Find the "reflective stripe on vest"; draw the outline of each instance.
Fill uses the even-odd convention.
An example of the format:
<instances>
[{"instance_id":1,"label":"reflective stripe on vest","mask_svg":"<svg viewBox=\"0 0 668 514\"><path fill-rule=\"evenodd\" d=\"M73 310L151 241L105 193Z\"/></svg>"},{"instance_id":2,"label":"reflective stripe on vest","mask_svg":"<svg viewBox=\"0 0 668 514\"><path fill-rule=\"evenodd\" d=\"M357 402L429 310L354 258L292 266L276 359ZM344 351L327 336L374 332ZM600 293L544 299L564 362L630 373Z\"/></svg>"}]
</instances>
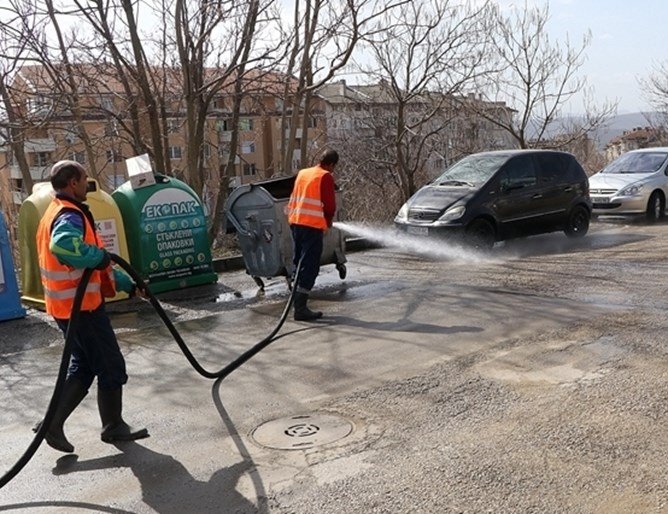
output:
<instances>
[{"instance_id":1,"label":"reflective stripe on vest","mask_svg":"<svg viewBox=\"0 0 668 514\"><path fill-rule=\"evenodd\" d=\"M102 247L103 246L88 218L76 204L63 199L55 198L48 207L39 224L36 238L41 278L44 291L44 296L47 313L58 319L69 319L77 287L84 270L75 269L60 263L50 250L52 224L64 208L80 212L85 225L84 242L92 246ZM110 272L110 269L104 271L94 270L84 294L81 309L87 311L95 310L102 304L103 300L101 292L101 274Z\"/></svg>"},{"instance_id":2,"label":"reflective stripe on vest","mask_svg":"<svg viewBox=\"0 0 668 514\"><path fill-rule=\"evenodd\" d=\"M72 288L63 290L55 291L45 289L44 291L46 296L49 296L50 298L58 300L71 299L73 300L75 296L77 288ZM86 288L86 293L99 293L101 289L100 284L91 284L89 283Z\"/></svg>"},{"instance_id":3,"label":"reflective stripe on vest","mask_svg":"<svg viewBox=\"0 0 668 514\"><path fill-rule=\"evenodd\" d=\"M318 166L310 168L307 168L300 171L297 176L291 197L288 203L287 210L289 223L311 227L323 230L328 228L321 199L321 186L322 178L328 171Z\"/></svg>"}]
</instances>

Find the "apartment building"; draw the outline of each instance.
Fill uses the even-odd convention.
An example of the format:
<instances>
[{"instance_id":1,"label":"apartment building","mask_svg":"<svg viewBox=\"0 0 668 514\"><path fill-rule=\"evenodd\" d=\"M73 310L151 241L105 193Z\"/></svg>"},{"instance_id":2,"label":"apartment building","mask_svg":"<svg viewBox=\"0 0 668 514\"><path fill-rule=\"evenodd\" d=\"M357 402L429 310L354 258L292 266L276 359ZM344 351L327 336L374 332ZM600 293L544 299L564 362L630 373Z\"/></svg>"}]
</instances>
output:
<instances>
[{"instance_id":1,"label":"apartment building","mask_svg":"<svg viewBox=\"0 0 668 514\"><path fill-rule=\"evenodd\" d=\"M619 136L610 140L605 148L605 155L608 162L610 162L628 151L664 145L667 139L667 135L665 129L646 126L647 127L635 127L630 130L626 130Z\"/></svg>"},{"instance_id":2,"label":"apartment building","mask_svg":"<svg viewBox=\"0 0 668 514\"><path fill-rule=\"evenodd\" d=\"M127 180L125 159L136 156L140 141L150 144L150 128L146 108L138 91L127 89L112 68L82 66L75 67L76 92L71 93L71 84L58 84L51 73L42 66L25 66L16 75L11 86L15 109L24 123L24 148L33 181L46 181L51 165L61 159L71 159L84 164L105 191L112 191ZM272 176L279 168L285 136L281 131L281 116L292 114L282 99L286 79L273 74L251 75L242 100L237 147L232 149L232 87L223 87L210 105L205 122L204 138L200 148L204 171L203 199L210 204L222 182L231 187ZM158 73L164 84L160 104L162 137L168 156L167 169L154 171L168 174L187 181L186 150L190 141L187 129L179 76L173 69ZM29 193L9 146L0 145L0 173L4 175L14 203L19 205ZM325 130L322 102L317 98L309 114L309 126L306 136L309 140L323 142ZM297 130L294 154L291 159L293 171L301 165L302 159L299 149L303 134ZM235 170L231 177L221 177L232 151L234 155ZM134 121L130 114L132 107L140 113Z\"/></svg>"},{"instance_id":3,"label":"apartment building","mask_svg":"<svg viewBox=\"0 0 668 514\"><path fill-rule=\"evenodd\" d=\"M404 129L409 135L417 136L416 129L423 134L433 133L428 139L430 158L426 163L426 174L434 176L446 166L466 155L480 151L514 147L514 143L507 132L488 120L486 116L506 119L514 112L502 102L488 102L473 94L459 97L434 93L424 93L407 102L403 109ZM348 85L344 79L321 88L317 93L326 101L327 137L335 145L346 145L352 142L370 148L380 140L392 140L398 132L398 101L386 81L365 85Z\"/></svg>"}]
</instances>

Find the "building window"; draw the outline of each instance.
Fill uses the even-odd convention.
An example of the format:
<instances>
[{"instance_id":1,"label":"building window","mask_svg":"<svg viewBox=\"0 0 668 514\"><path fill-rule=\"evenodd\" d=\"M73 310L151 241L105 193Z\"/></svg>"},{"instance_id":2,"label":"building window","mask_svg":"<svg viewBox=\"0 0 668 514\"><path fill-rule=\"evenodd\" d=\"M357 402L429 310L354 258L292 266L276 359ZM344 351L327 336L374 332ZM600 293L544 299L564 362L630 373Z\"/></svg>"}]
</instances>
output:
<instances>
[{"instance_id":1,"label":"building window","mask_svg":"<svg viewBox=\"0 0 668 514\"><path fill-rule=\"evenodd\" d=\"M108 97L102 97L100 100L100 107L104 110L110 112L113 110L113 102L112 98Z\"/></svg>"},{"instance_id":2,"label":"building window","mask_svg":"<svg viewBox=\"0 0 668 514\"><path fill-rule=\"evenodd\" d=\"M175 133L179 132L181 128L181 124L180 120L176 119L168 119L167 122L167 129L169 133Z\"/></svg>"},{"instance_id":3,"label":"building window","mask_svg":"<svg viewBox=\"0 0 668 514\"><path fill-rule=\"evenodd\" d=\"M124 175L111 175L106 177L106 182L108 189L113 190L114 190L124 183L126 180Z\"/></svg>"},{"instance_id":4,"label":"building window","mask_svg":"<svg viewBox=\"0 0 668 514\"><path fill-rule=\"evenodd\" d=\"M48 165L50 157L50 154L47 152L39 152L33 154L33 166L38 167L44 167Z\"/></svg>"},{"instance_id":5,"label":"building window","mask_svg":"<svg viewBox=\"0 0 668 514\"><path fill-rule=\"evenodd\" d=\"M226 110L225 100L221 98L216 98L213 102L213 108L219 110Z\"/></svg>"},{"instance_id":6,"label":"building window","mask_svg":"<svg viewBox=\"0 0 668 514\"><path fill-rule=\"evenodd\" d=\"M317 121L315 117L309 116L307 122L308 123L307 127L310 128L316 128L317 126Z\"/></svg>"},{"instance_id":7,"label":"building window","mask_svg":"<svg viewBox=\"0 0 668 514\"><path fill-rule=\"evenodd\" d=\"M107 161L109 163L118 162L122 162L123 158L119 151L112 150L108 150L106 151Z\"/></svg>"},{"instance_id":8,"label":"building window","mask_svg":"<svg viewBox=\"0 0 668 514\"><path fill-rule=\"evenodd\" d=\"M74 126L69 126L66 130L63 138L66 144L71 145L75 143L78 137L78 135L77 137L78 132L77 128Z\"/></svg>"},{"instance_id":9,"label":"building window","mask_svg":"<svg viewBox=\"0 0 668 514\"><path fill-rule=\"evenodd\" d=\"M86 162L86 156L85 152L82 151L78 152L73 152L70 159L81 164L85 164Z\"/></svg>"},{"instance_id":10,"label":"building window","mask_svg":"<svg viewBox=\"0 0 668 514\"><path fill-rule=\"evenodd\" d=\"M41 95L36 96L32 97L27 100L27 108L30 113L35 113L45 111L49 109L52 104L51 100Z\"/></svg>"},{"instance_id":11,"label":"building window","mask_svg":"<svg viewBox=\"0 0 668 514\"><path fill-rule=\"evenodd\" d=\"M256 173L256 165L253 163L245 163L243 167L243 172L244 176L254 176Z\"/></svg>"},{"instance_id":12,"label":"building window","mask_svg":"<svg viewBox=\"0 0 668 514\"><path fill-rule=\"evenodd\" d=\"M113 121L108 123L105 126L105 135L108 136L118 136L119 133L117 123Z\"/></svg>"},{"instance_id":13,"label":"building window","mask_svg":"<svg viewBox=\"0 0 668 514\"><path fill-rule=\"evenodd\" d=\"M210 159L211 155L211 146L209 143L205 143L202 147L202 154L205 160L206 160Z\"/></svg>"},{"instance_id":14,"label":"building window","mask_svg":"<svg viewBox=\"0 0 668 514\"><path fill-rule=\"evenodd\" d=\"M244 141L241 146L241 153L243 154L247 154L254 153L255 151L255 144L254 142Z\"/></svg>"},{"instance_id":15,"label":"building window","mask_svg":"<svg viewBox=\"0 0 668 514\"><path fill-rule=\"evenodd\" d=\"M180 146L170 146L169 149L169 155L170 159L174 160L175 159L181 159L182 157L182 150Z\"/></svg>"},{"instance_id":16,"label":"building window","mask_svg":"<svg viewBox=\"0 0 668 514\"><path fill-rule=\"evenodd\" d=\"M239 120L239 130L242 131L249 131L253 130L253 120L250 118L243 118Z\"/></svg>"}]
</instances>

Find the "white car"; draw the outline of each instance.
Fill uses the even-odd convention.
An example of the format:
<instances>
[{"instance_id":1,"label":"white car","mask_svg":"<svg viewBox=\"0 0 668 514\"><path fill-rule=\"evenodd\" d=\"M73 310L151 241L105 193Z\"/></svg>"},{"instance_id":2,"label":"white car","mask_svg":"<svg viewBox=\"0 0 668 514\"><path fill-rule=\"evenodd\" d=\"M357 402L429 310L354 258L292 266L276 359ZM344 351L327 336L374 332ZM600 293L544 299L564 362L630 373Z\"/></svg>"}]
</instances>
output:
<instances>
[{"instance_id":1,"label":"white car","mask_svg":"<svg viewBox=\"0 0 668 514\"><path fill-rule=\"evenodd\" d=\"M644 214L649 221L656 221L664 217L668 192L668 147L659 147L631 151L624 154L609 164L602 170L589 178L589 186L594 215L625 215Z\"/></svg>"}]
</instances>

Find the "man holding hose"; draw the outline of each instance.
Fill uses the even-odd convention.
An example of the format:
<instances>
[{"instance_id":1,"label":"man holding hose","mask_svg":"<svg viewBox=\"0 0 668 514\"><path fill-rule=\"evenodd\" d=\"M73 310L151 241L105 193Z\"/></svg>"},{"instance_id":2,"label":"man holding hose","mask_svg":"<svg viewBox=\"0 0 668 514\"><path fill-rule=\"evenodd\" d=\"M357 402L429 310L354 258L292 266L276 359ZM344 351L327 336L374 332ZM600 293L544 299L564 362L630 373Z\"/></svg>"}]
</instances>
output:
<instances>
[{"instance_id":1,"label":"man holding hose","mask_svg":"<svg viewBox=\"0 0 668 514\"><path fill-rule=\"evenodd\" d=\"M37 251L47 313L53 316L60 329L66 334L71 316L76 289L86 267L94 269L84 295L78 324L74 336L72 354L67 378L53 418L45 437L47 443L54 449L70 454L75 449L65 436L63 426L66 420L86 395L93 381L97 377L97 399L102 426L101 439L105 442L125 441L148 437L147 429L130 427L122 418L122 387L127 381L126 366L108 316L105 311L105 297L114 297L117 290L134 295L137 288L129 276L122 271L112 268L109 255L96 231L93 217L87 205L83 203L87 197L87 174L82 165L74 161L60 161L51 168L50 179L56 194L39 223L37 234Z\"/></svg>"},{"instance_id":2,"label":"man holding hose","mask_svg":"<svg viewBox=\"0 0 668 514\"><path fill-rule=\"evenodd\" d=\"M301 267L294 297L294 319L300 321L313 321L322 317L322 312L310 310L307 305L308 297L318 275L323 247L324 234L331 227L336 210L335 185L332 174L340 158L335 150L325 150L317 166L300 170L297 175L287 208L288 220L291 227L294 245L293 261L296 268L301 258Z\"/></svg>"}]
</instances>

